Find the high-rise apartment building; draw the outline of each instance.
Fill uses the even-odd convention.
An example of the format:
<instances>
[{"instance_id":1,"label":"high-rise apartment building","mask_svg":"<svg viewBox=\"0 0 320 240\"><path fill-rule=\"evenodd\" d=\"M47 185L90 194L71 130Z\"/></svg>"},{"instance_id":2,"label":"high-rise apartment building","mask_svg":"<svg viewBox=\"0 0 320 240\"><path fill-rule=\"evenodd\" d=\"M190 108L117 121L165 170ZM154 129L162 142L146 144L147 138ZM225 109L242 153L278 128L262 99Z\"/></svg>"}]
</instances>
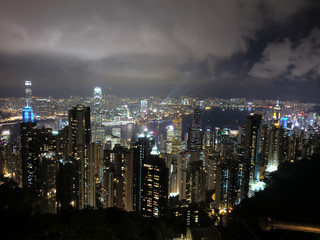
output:
<instances>
[{"instance_id":1,"label":"high-rise apartment building","mask_svg":"<svg viewBox=\"0 0 320 240\"><path fill-rule=\"evenodd\" d=\"M78 203L79 203L78 199L79 195L78 196L79 186L79 181L78 177L79 177L78 171L79 167L78 168L79 161L71 157L65 157L67 158L60 159L58 165L56 189L57 187L57 202L58 210L62 210L67 209L71 206L79 209Z\"/></svg>"},{"instance_id":2,"label":"high-rise apartment building","mask_svg":"<svg viewBox=\"0 0 320 240\"><path fill-rule=\"evenodd\" d=\"M67 156L70 156L74 158L78 161L79 196L79 204L78 202L79 209L83 209L89 207L96 207L95 188L95 182L94 159L90 158L89 149L91 137L90 111L90 107L86 107L82 105L77 105L77 107L74 107L68 112L69 116L69 125L67 135Z\"/></svg>"},{"instance_id":3,"label":"high-rise apartment building","mask_svg":"<svg viewBox=\"0 0 320 240\"><path fill-rule=\"evenodd\" d=\"M34 115L33 111L31 107L27 105L23 110L22 117L22 122L20 126L21 142L21 148L22 170L22 182L24 187L27 187L40 194L41 185L40 172L39 146L37 137L37 128L36 124L34 120Z\"/></svg>"},{"instance_id":4,"label":"high-rise apartment building","mask_svg":"<svg viewBox=\"0 0 320 240\"><path fill-rule=\"evenodd\" d=\"M165 160L159 157L160 153L154 145L154 140L152 135L146 130L138 136L138 140L134 146L134 170L133 179L134 183L133 192L134 209L139 212L144 216L155 217L159 217L164 215L167 207L168 187L168 168L166 167Z\"/></svg>"},{"instance_id":5,"label":"high-rise apartment building","mask_svg":"<svg viewBox=\"0 0 320 240\"><path fill-rule=\"evenodd\" d=\"M127 191L126 186L127 155L129 154L129 150L119 145L118 145L112 150L104 150L104 162L105 166L104 171L103 185L105 190L105 198L104 202L106 207L115 207L123 209L127 209L127 203L126 199Z\"/></svg>"},{"instance_id":6,"label":"high-rise apartment building","mask_svg":"<svg viewBox=\"0 0 320 240\"><path fill-rule=\"evenodd\" d=\"M260 137L262 126L262 116L259 114L255 114L247 117L246 132L245 138L244 159L246 166L245 181L249 181L245 183L245 192L248 196L252 196L255 190L259 187L260 179L260 166L259 155Z\"/></svg>"},{"instance_id":7,"label":"high-rise apartment building","mask_svg":"<svg viewBox=\"0 0 320 240\"><path fill-rule=\"evenodd\" d=\"M149 217L161 217L165 215L167 211L168 191L168 168L166 167L165 160L159 157L159 152L154 148L151 152L147 161L143 165L142 169L142 173L141 206L141 215Z\"/></svg>"},{"instance_id":8,"label":"high-rise apartment building","mask_svg":"<svg viewBox=\"0 0 320 240\"><path fill-rule=\"evenodd\" d=\"M268 147L269 145L268 153L268 157L267 172L272 172L277 170L281 160L280 158L282 154L283 136L283 130L281 127L273 126L272 127L269 134L269 142Z\"/></svg>"}]
</instances>

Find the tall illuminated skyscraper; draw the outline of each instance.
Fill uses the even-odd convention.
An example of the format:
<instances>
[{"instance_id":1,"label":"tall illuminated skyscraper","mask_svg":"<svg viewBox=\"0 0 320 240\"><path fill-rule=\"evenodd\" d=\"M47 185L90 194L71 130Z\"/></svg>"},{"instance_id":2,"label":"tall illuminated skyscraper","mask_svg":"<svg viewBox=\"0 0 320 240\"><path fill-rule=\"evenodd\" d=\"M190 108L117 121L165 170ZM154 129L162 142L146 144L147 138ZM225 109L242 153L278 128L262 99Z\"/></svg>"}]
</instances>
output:
<instances>
[{"instance_id":1,"label":"tall illuminated skyscraper","mask_svg":"<svg viewBox=\"0 0 320 240\"><path fill-rule=\"evenodd\" d=\"M258 190L260 181L260 164L259 157L260 135L262 127L262 116L258 114L253 114L255 115L248 116L247 119L246 131L245 140L245 146L244 159L246 163L246 171L245 176L246 174L245 180L246 182L245 193L248 193L249 197L253 195L254 191Z\"/></svg>"},{"instance_id":2,"label":"tall illuminated skyscraper","mask_svg":"<svg viewBox=\"0 0 320 240\"><path fill-rule=\"evenodd\" d=\"M142 171L144 163L146 162L152 149L153 143L154 145L154 141L153 137L147 129L138 136L138 141L135 143L134 148L134 186L133 190L134 200L133 198L134 204L134 209L138 212L142 212L142 191L141 191L143 184Z\"/></svg>"},{"instance_id":3,"label":"tall illuminated skyscraper","mask_svg":"<svg viewBox=\"0 0 320 240\"><path fill-rule=\"evenodd\" d=\"M30 106L32 106L32 88L31 90L32 82L30 81L25 81L25 92L26 104Z\"/></svg>"},{"instance_id":4,"label":"tall illuminated skyscraper","mask_svg":"<svg viewBox=\"0 0 320 240\"><path fill-rule=\"evenodd\" d=\"M274 125L278 127L280 126L281 112L280 114L281 109L279 104L279 100L277 100L277 103L275 107L274 108L274 116L273 114Z\"/></svg>"},{"instance_id":5,"label":"tall illuminated skyscraper","mask_svg":"<svg viewBox=\"0 0 320 240\"><path fill-rule=\"evenodd\" d=\"M102 91L100 87L96 87L94 90L93 112L92 134L92 142L98 142L103 143L104 141L105 134L103 125L102 124Z\"/></svg>"},{"instance_id":6,"label":"tall illuminated skyscraper","mask_svg":"<svg viewBox=\"0 0 320 240\"><path fill-rule=\"evenodd\" d=\"M272 128L270 131L269 144L268 155L268 159L267 172L272 172L277 170L280 163L280 158L282 150L283 138L283 129L280 127L276 126L272 126Z\"/></svg>"},{"instance_id":7,"label":"tall illuminated skyscraper","mask_svg":"<svg viewBox=\"0 0 320 240\"><path fill-rule=\"evenodd\" d=\"M138 136L138 140L134 147L134 155L133 198L135 211L140 212L143 216L150 217L160 217L166 214L168 190L168 168L166 167L165 160L160 157L160 153L154 143L153 136L146 130Z\"/></svg>"},{"instance_id":8,"label":"tall illuminated skyscraper","mask_svg":"<svg viewBox=\"0 0 320 240\"><path fill-rule=\"evenodd\" d=\"M172 125L170 125L166 127L167 133L166 148L166 150L167 154L171 154L172 152L173 143L174 133L174 126Z\"/></svg>"},{"instance_id":9,"label":"tall illuminated skyscraper","mask_svg":"<svg viewBox=\"0 0 320 240\"><path fill-rule=\"evenodd\" d=\"M37 138L37 129L36 124L34 121L34 115L33 111L31 107L27 105L23 110L22 117L22 122L20 126L21 138L21 148L22 170L22 180L23 186L31 189L36 192L40 193L41 186L40 175L40 167L39 150Z\"/></svg>"},{"instance_id":10,"label":"tall illuminated skyscraper","mask_svg":"<svg viewBox=\"0 0 320 240\"><path fill-rule=\"evenodd\" d=\"M176 115L175 115L173 119L174 134L174 136L172 140L172 150L173 154L178 154L180 152L181 144L182 126L182 115L180 114Z\"/></svg>"},{"instance_id":11,"label":"tall illuminated skyscraper","mask_svg":"<svg viewBox=\"0 0 320 240\"><path fill-rule=\"evenodd\" d=\"M172 143L171 158L170 168L169 177L169 190L170 194L179 194L178 189L177 175L178 159L178 155L181 150L181 144L182 124L182 116L183 115L179 114L173 117L173 122L172 120L173 126L173 134L171 138ZM167 133L167 139L168 137L168 131Z\"/></svg>"},{"instance_id":12,"label":"tall illuminated skyscraper","mask_svg":"<svg viewBox=\"0 0 320 240\"><path fill-rule=\"evenodd\" d=\"M37 129L32 108L27 105L23 110L22 118L23 120L20 126L21 142L22 177L22 182L23 186L28 188L39 196L42 196L42 211L47 212L55 212L55 179L56 157L55 151L56 147L55 139L50 128L45 128Z\"/></svg>"},{"instance_id":13,"label":"tall illuminated skyscraper","mask_svg":"<svg viewBox=\"0 0 320 240\"><path fill-rule=\"evenodd\" d=\"M90 156L90 141L91 137L90 118L90 107L86 107L82 105L77 105L77 107L74 107L68 112L69 116L69 124L67 136L67 155L74 158L78 161L79 171L78 169L79 177L79 197L78 208L83 209L87 207L95 207L95 187L94 164L94 160Z\"/></svg>"},{"instance_id":14,"label":"tall illuminated skyscraper","mask_svg":"<svg viewBox=\"0 0 320 240\"><path fill-rule=\"evenodd\" d=\"M155 146L149 156L147 161L143 164L142 173L142 186L141 193L142 191L141 201L141 215L148 217L163 217L166 213L167 209L168 195L168 168L166 167L165 160L159 157L160 153Z\"/></svg>"}]
</instances>

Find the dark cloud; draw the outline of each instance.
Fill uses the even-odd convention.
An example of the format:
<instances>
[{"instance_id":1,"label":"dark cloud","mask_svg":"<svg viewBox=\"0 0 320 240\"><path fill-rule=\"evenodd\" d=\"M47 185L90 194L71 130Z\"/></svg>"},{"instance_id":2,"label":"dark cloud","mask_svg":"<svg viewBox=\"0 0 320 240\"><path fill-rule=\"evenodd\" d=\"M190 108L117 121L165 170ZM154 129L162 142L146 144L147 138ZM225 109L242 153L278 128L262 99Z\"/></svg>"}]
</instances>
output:
<instances>
[{"instance_id":1,"label":"dark cloud","mask_svg":"<svg viewBox=\"0 0 320 240\"><path fill-rule=\"evenodd\" d=\"M281 77L295 81L306 81L309 79L320 79L320 32L318 29L314 29L306 39L302 39L295 43L288 38L284 39L283 41L271 43L267 45L263 52L263 56L260 62L256 63L249 72L249 75L259 78L270 79L272 80Z\"/></svg>"},{"instance_id":2,"label":"dark cloud","mask_svg":"<svg viewBox=\"0 0 320 240\"><path fill-rule=\"evenodd\" d=\"M110 92L127 96L154 95L173 96L186 93L227 95L231 93L250 96L252 86L261 86L261 81L255 84L256 78L275 78L286 73L289 79L310 76L310 72L317 73L316 58L311 68L303 63L310 54L311 49L303 49L303 38L298 44L301 48L293 46L297 42L292 40L296 32L305 27L302 20L299 28L278 39L286 31L280 31L276 34L270 30L270 26L279 26L283 29L293 29L292 22L295 17L303 12L306 17L308 9L315 9L315 1L297 0L268 1L258 0L229 0L199 1L193 0L177 1L165 0L159 1L141 0L111 1L94 0L90 1L82 0L46 1L34 0L28 1L4 0L0 2L0 79L2 87L0 91L2 96L10 94L22 96L15 87L22 86L25 79L32 80L35 94L42 96L46 94L55 96L81 94L90 95L89 89L99 84L105 90L111 88ZM285 62L285 54L295 55L296 59ZM270 93L277 86L269 85ZM274 60L282 63L272 65ZM290 71L291 78L285 71Z\"/></svg>"}]
</instances>

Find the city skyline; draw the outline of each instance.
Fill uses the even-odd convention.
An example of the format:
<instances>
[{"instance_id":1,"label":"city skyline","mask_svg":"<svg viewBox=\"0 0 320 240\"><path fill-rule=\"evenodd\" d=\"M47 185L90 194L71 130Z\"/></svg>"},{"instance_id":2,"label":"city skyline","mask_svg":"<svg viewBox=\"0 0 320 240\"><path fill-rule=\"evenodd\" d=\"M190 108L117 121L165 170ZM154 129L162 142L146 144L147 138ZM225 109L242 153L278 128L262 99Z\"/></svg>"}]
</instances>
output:
<instances>
[{"instance_id":1,"label":"city skyline","mask_svg":"<svg viewBox=\"0 0 320 240\"><path fill-rule=\"evenodd\" d=\"M165 97L176 97L182 95L212 96L225 98L236 97L289 100L299 100L305 102L320 102L319 89L320 65L319 61L320 25L320 4L315 1L252 1L208 1L200 3L190 0L183 3L169 1L153 2L139 1L109 2L81 1L76 4L72 1L57 1L50 3L31 1L27 3L16 1L3 1L0 9L0 79L1 85L0 96L5 97L13 96L18 97L24 96L22 85L25 80L32 81L33 96L41 96L66 97L71 95L90 96L92 88L100 86L104 94L132 97L155 95Z\"/></svg>"},{"instance_id":2,"label":"city skyline","mask_svg":"<svg viewBox=\"0 0 320 240\"><path fill-rule=\"evenodd\" d=\"M235 216L241 216L241 211L249 205L256 213L257 223L263 215L277 220L300 221L313 215L306 213L305 217L295 214L309 205L313 207L313 212L318 206L312 192L313 186L308 189L301 175L316 175L314 163L319 162L320 141L318 104L273 100L256 100L249 101L245 98L228 99L185 96L177 98L159 98L155 97L134 99L105 95L100 87L91 88L91 97L41 98L33 96L32 81L25 81L25 97L0 98L0 172L1 212L8 218L17 221L20 212L32 211L31 215L24 217L36 227L48 216L58 221L50 221L36 232L28 230L22 231L9 221L4 223L17 231L7 231L9 236L19 236L23 233L32 236L55 236L59 239L66 238L71 230L77 240L81 231L89 235L83 239L91 239L97 234L102 235L96 227L106 230L111 224L121 228L121 223L105 224L105 217L91 228L92 221L87 218L78 218L86 223L86 228L68 227L68 223L75 214L91 212L93 218L116 208L121 209L123 215L129 212L140 218L150 218L151 222L166 220L168 225L177 229L166 234L172 238L189 239L189 229L204 229L207 237L208 231L214 231L220 236L226 236L233 232L225 223L236 223ZM298 231L317 232L318 228L311 228L318 217L307 221ZM290 173L294 167L298 170L293 181L288 181L288 187L277 183L277 176L286 181L294 176ZM141 235L133 238L125 226L121 231L131 239L141 239ZM264 195L265 202L257 210L255 202ZM270 188L280 192L270 200ZM288 216L288 210L281 210L285 204L294 214ZM270 234L281 237L279 232L271 230ZM124 223L129 220L129 215L121 217ZM248 239L248 233L244 233L243 237L238 239ZM162 229L159 239L165 239ZM308 199L305 203L298 196ZM303 191L297 195L297 187ZM313 180L316 187L319 180ZM111 214L116 220L118 214ZM302 166L308 166L311 171ZM22 197L12 197L18 194Z\"/></svg>"}]
</instances>

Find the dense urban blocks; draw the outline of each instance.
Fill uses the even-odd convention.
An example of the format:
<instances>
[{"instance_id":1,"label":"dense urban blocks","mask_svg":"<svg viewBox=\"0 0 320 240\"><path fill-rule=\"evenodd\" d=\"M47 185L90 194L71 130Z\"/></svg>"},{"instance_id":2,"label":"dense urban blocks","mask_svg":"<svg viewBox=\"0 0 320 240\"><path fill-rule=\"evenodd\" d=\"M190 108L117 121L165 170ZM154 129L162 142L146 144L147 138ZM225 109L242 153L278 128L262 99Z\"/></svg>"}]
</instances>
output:
<instances>
[{"instance_id":1,"label":"dense urban blocks","mask_svg":"<svg viewBox=\"0 0 320 240\"><path fill-rule=\"evenodd\" d=\"M79 103L80 99L56 102L51 98L51 103L41 107L37 97L32 100L37 106L35 112L29 105L29 96L26 97L22 113L22 121L8 129L2 129L0 145L0 173L5 178L2 183L9 194L25 195L27 202L11 201L4 199L3 212L12 221L14 214L22 214L28 223L20 231L27 231L30 236L42 236L47 233L57 238L91 238L100 233L104 236L111 231L115 232L114 238L131 239L127 233L133 234L137 240L152 235L161 238L165 236L177 237L186 233L186 228L190 229L189 233L212 233L217 230L214 225L219 226L222 237L228 236L227 229L237 229L244 238L251 234L249 230L244 230L238 217L244 216L251 228L256 228L251 224L252 218L268 213L265 209L270 209L270 217L279 218L294 205L288 204L288 210L273 212L264 201L269 199L271 205L276 203L276 198L269 198L270 187L285 192L286 186L281 183L277 185L279 174L289 174L292 170L289 166L302 166L306 163L312 164L320 149L319 116L313 111L314 105L306 106L283 104L278 101L248 102L244 99L225 101L221 99L199 99L184 96L178 99L159 99L155 98L134 100L125 99L120 101L102 95L102 90L97 87L92 98ZM135 226L142 229L120 233L121 223L95 227L89 225L80 229L77 225L81 226L91 218L106 218L123 216L129 222L132 216L144 224L149 223L150 227ZM49 227L45 221L56 221L54 229L41 232ZM216 121L225 114L219 128L212 120ZM261 209L252 211L251 207L260 205ZM60 222L72 220L63 227ZM168 232L163 227L170 229L169 224L175 229ZM315 216L305 221L317 221ZM285 197L280 194L282 205ZM242 214L248 209L248 217ZM68 233L68 227L76 228ZM296 183L302 190L307 188ZM127 213L109 208L122 209ZM9 183L8 178L16 181ZM236 115L236 120L229 121ZM298 221L302 218L291 218ZM19 130L16 135L15 128Z\"/></svg>"}]
</instances>

